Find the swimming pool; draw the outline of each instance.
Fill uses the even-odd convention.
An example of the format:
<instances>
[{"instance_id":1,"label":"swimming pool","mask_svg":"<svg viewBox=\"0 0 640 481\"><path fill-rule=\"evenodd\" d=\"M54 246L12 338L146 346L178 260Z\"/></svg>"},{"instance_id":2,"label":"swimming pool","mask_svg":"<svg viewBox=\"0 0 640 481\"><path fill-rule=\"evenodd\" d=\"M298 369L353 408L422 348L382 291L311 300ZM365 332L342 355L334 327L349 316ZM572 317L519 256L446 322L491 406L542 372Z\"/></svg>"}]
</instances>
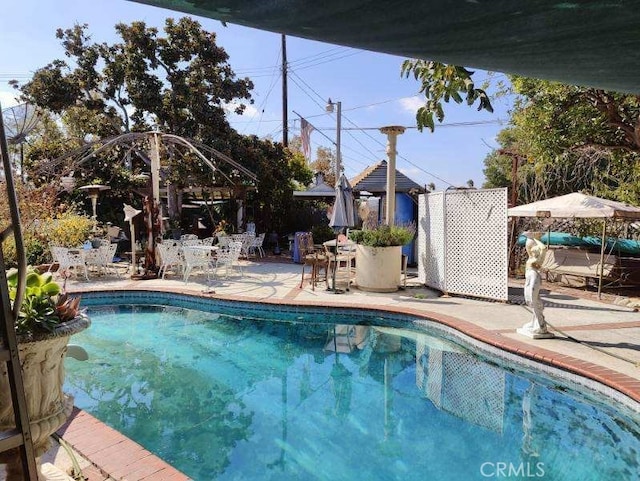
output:
<instances>
[{"instance_id":1,"label":"swimming pool","mask_svg":"<svg viewBox=\"0 0 640 481\"><path fill-rule=\"evenodd\" d=\"M527 479L569 480L640 479L640 427L636 415L622 406L608 406L592 395L586 398L561 381L501 366L499 361L475 357L468 348L425 329L407 329L408 318L354 310L275 309L255 304L214 303L175 296L175 307L141 306L142 297L85 296L93 323L91 328L73 338L90 352L91 359L84 363L68 361L66 390L75 395L77 405L144 446L196 480L442 480ZM165 296L147 294L145 303L167 302Z\"/></svg>"}]
</instances>

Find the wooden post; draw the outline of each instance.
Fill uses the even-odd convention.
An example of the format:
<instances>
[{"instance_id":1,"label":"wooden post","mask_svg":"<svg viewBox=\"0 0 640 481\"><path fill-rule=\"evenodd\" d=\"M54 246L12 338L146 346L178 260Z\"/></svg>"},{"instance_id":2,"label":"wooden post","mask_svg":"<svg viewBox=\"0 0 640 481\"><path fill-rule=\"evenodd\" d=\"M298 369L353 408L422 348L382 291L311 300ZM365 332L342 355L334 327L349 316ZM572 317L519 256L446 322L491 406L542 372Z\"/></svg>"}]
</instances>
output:
<instances>
[{"instance_id":1,"label":"wooden post","mask_svg":"<svg viewBox=\"0 0 640 481\"><path fill-rule=\"evenodd\" d=\"M604 256L606 245L606 219L607 218L603 219L602 240L601 250L600 263L600 269L598 287L598 299L602 298L601 297L603 279L604 267Z\"/></svg>"}]
</instances>

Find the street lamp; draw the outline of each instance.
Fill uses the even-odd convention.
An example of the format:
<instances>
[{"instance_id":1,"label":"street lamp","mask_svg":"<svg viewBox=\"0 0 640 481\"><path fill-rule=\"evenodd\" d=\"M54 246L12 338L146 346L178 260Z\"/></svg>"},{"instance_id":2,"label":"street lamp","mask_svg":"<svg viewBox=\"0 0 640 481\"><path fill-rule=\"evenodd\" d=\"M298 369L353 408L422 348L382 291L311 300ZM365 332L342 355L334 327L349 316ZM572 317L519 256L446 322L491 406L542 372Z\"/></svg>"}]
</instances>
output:
<instances>
[{"instance_id":1,"label":"street lamp","mask_svg":"<svg viewBox=\"0 0 640 481\"><path fill-rule=\"evenodd\" d=\"M334 113L334 104L337 108L337 122L336 145L336 160L335 177L337 182L340 177L341 171L341 103L340 101L333 103L330 97L326 106L326 111L330 113Z\"/></svg>"}]
</instances>

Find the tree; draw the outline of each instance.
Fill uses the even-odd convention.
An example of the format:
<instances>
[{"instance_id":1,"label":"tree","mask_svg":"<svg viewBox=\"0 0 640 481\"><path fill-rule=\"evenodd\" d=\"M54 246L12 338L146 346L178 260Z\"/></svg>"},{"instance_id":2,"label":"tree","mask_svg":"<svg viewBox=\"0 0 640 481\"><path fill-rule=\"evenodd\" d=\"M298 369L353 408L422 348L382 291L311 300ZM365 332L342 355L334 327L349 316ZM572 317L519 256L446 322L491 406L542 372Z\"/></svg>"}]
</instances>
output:
<instances>
[{"instance_id":1,"label":"tree","mask_svg":"<svg viewBox=\"0 0 640 481\"><path fill-rule=\"evenodd\" d=\"M514 91L520 96L511 115L511 126L501 132L497 139L502 147L485 159L486 187L511 185L513 171L517 171L518 196L521 203L580 190L596 195L636 203L640 202L640 183L636 181L640 168L640 146L636 135L640 105L639 97L515 76L511 78Z\"/></svg>"},{"instance_id":2,"label":"tree","mask_svg":"<svg viewBox=\"0 0 640 481\"><path fill-rule=\"evenodd\" d=\"M335 186L336 180L335 166L336 164L336 156L335 151L321 146L317 148L315 161L311 163L311 167L314 172L322 172L326 185Z\"/></svg>"},{"instance_id":3,"label":"tree","mask_svg":"<svg viewBox=\"0 0 640 481\"><path fill-rule=\"evenodd\" d=\"M72 65L63 60L55 60L35 73L32 80L21 88L24 98L43 108L59 113L80 105L102 117L103 123L110 125L118 131L147 130L151 127L189 137L201 137L203 133L226 134L229 129L224 110L225 105L235 103L235 113L242 113L245 107L242 100L249 100L253 84L248 78L236 79L225 51L216 45L216 35L203 30L199 23L186 16L176 21L170 18L166 20L164 30L166 37L160 37L156 28L146 26L145 22L134 22L130 25L118 24L115 28L122 41L111 45L91 43L86 24L64 30L58 29L56 36L61 40L67 57L73 60ZM102 134L88 123L86 127L90 133Z\"/></svg>"},{"instance_id":4,"label":"tree","mask_svg":"<svg viewBox=\"0 0 640 481\"><path fill-rule=\"evenodd\" d=\"M320 172L323 174L324 180L327 185L334 186L336 179L335 173L336 157L335 151L327 147L319 146L316 151L316 159L310 163L309 167L313 173ZM305 159L302 150L302 145L300 136L294 136L289 143L289 149L301 155L303 160Z\"/></svg>"},{"instance_id":5,"label":"tree","mask_svg":"<svg viewBox=\"0 0 640 481\"><path fill-rule=\"evenodd\" d=\"M415 59L408 59L402 63L401 74L406 77L413 75L414 79L421 82L420 92L424 94L426 99L425 105L419 108L416 114L417 127L421 132L426 126L432 133L435 128L434 116L441 123L445 117L443 102L447 103L451 100L459 104L465 101L469 106L473 105L478 101L478 112L483 109L493 113L493 108L485 89L476 87L472 77L474 72L462 67L434 61Z\"/></svg>"},{"instance_id":6,"label":"tree","mask_svg":"<svg viewBox=\"0 0 640 481\"><path fill-rule=\"evenodd\" d=\"M308 183L309 172L279 146L253 137L241 136L230 127L225 116L230 105L237 114L243 113L253 85L249 78L237 79L228 62L228 56L223 48L217 46L215 33L204 32L198 22L185 17L177 21L166 19L163 36L143 22L116 25L116 30L122 40L113 44L91 43L87 25L77 25L70 29L56 31L69 61L55 60L35 73L31 81L20 88L24 98L41 107L60 115L64 126L63 137L72 138L75 145L80 145L88 139L100 139L131 131L143 132L152 129L197 140L235 159L241 159L247 168L264 177L259 180L256 197L270 219L282 219L280 213L274 214L274 210L288 208L282 194L291 188L292 179ZM163 173L172 193L191 184L209 186L213 183L241 191L248 181L230 168L222 166L214 173L192 154L175 159L166 153L164 160L170 167ZM130 169L142 169L148 161L142 147L138 149L117 149L102 156L81 174L91 181L98 179L123 186L122 192L131 191L133 175L126 175L125 169L113 168L134 151L137 155L129 160ZM57 157L46 152L50 144L42 143L36 157L42 159Z\"/></svg>"}]
</instances>

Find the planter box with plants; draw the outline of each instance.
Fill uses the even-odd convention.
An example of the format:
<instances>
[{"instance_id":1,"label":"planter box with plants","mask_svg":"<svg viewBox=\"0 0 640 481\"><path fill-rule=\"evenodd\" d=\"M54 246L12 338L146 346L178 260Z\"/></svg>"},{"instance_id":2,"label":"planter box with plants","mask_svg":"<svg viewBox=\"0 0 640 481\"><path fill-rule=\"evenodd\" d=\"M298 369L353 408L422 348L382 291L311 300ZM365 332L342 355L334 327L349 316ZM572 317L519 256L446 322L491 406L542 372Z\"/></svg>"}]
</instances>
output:
<instances>
[{"instance_id":1,"label":"planter box with plants","mask_svg":"<svg viewBox=\"0 0 640 481\"><path fill-rule=\"evenodd\" d=\"M398 290L401 280L402 258L402 247L413 240L415 233L415 225L410 224L406 225L380 225L372 229L352 231L349 238L356 243L356 284L359 289L372 292L394 292Z\"/></svg>"},{"instance_id":2,"label":"planter box with plants","mask_svg":"<svg viewBox=\"0 0 640 481\"><path fill-rule=\"evenodd\" d=\"M16 322L16 330L32 437L36 455L41 456L49 447L49 438L66 420L72 409L72 399L64 394L62 390L64 379L64 361L70 336L90 326L90 319L79 310L80 298L69 298L53 280L51 273L40 274L29 267L26 279L26 289ZM0 367L0 431L15 428L13 408L7 374L7 366L3 363ZM20 472L21 468L18 453L11 451L0 454L0 463L7 463L7 474ZM18 277L18 270L12 269L7 274L10 298L13 302L16 296Z\"/></svg>"}]
</instances>

